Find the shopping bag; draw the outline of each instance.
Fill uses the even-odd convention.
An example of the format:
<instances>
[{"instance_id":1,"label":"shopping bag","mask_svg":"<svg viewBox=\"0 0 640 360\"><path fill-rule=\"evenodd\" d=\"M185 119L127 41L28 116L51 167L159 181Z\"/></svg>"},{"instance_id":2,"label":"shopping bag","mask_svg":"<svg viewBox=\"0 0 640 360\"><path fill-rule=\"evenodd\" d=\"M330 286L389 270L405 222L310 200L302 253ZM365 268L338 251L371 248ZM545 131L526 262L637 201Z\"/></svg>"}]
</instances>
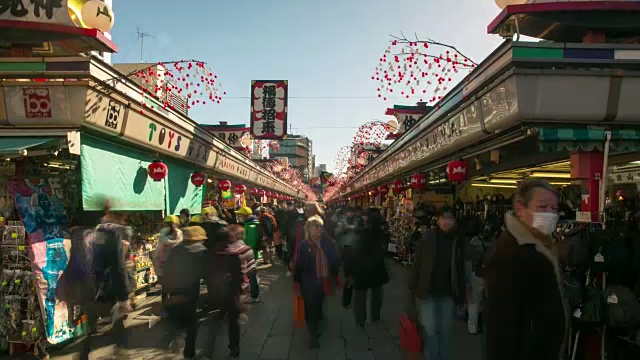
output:
<instances>
[{"instance_id":1,"label":"shopping bag","mask_svg":"<svg viewBox=\"0 0 640 360\"><path fill-rule=\"evenodd\" d=\"M303 298L298 294L294 295L294 324L295 328L304 328L305 326L305 321L304 302Z\"/></svg>"},{"instance_id":2,"label":"shopping bag","mask_svg":"<svg viewBox=\"0 0 640 360\"><path fill-rule=\"evenodd\" d=\"M350 307L351 305L353 294L353 288L351 285L347 285L343 288L342 297L342 305L345 309Z\"/></svg>"},{"instance_id":3,"label":"shopping bag","mask_svg":"<svg viewBox=\"0 0 640 360\"><path fill-rule=\"evenodd\" d=\"M400 320L400 347L403 352L411 354L417 353L421 353L423 349L423 344L422 339L417 323L411 320L407 314L402 314Z\"/></svg>"}]
</instances>

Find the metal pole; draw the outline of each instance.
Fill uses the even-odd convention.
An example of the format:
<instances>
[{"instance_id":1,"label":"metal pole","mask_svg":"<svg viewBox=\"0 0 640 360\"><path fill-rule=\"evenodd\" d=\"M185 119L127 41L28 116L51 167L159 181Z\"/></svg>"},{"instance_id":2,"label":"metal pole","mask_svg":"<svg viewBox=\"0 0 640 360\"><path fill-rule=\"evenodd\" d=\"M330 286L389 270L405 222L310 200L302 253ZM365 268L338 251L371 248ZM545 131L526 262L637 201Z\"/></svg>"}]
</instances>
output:
<instances>
[{"instance_id":1,"label":"metal pole","mask_svg":"<svg viewBox=\"0 0 640 360\"><path fill-rule=\"evenodd\" d=\"M603 166L602 175L600 181L599 206L599 221L604 224L606 222L604 210L605 206L605 193L607 188L608 178L608 162L609 152L611 137L611 132L606 130L605 135L605 142L603 158Z\"/></svg>"}]
</instances>

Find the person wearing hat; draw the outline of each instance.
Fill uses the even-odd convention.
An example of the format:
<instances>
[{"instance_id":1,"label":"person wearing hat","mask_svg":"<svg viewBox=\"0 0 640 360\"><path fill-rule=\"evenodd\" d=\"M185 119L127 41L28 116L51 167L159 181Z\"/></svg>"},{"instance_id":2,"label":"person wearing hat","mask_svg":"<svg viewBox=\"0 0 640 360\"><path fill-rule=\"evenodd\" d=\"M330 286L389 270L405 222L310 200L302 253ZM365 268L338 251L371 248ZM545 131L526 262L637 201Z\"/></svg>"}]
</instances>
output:
<instances>
[{"instance_id":1,"label":"person wearing hat","mask_svg":"<svg viewBox=\"0 0 640 360\"><path fill-rule=\"evenodd\" d=\"M244 242L252 249L254 256L254 261L257 261L259 256L258 252L262 235L262 227L257 217L253 215L253 211L248 207L243 207L235 212L238 223L242 225L245 231L244 238ZM251 291L251 298L250 302L254 303L258 303L260 300L259 296L260 294L259 282L256 269L247 274L248 275Z\"/></svg>"},{"instance_id":2,"label":"person wearing hat","mask_svg":"<svg viewBox=\"0 0 640 360\"><path fill-rule=\"evenodd\" d=\"M258 208L259 219L262 229L262 234L261 243L263 250L263 259L265 264L269 264L273 262L273 245L274 237L278 229L278 225L276 220L274 216L269 212L269 208L265 207Z\"/></svg>"},{"instance_id":3,"label":"person wearing hat","mask_svg":"<svg viewBox=\"0 0 640 360\"><path fill-rule=\"evenodd\" d=\"M202 221L200 225L207 233L207 239L205 245L209 251L217 251L219 246L226 246L226 243L218 244L219 240L219 234L228 224L227 222L218 217L218 211L214 207L210 206L202 209L201 216Z\"/></svg>"},{"instance_id":4,"label":"person wearing hat","mask_svg":"<svg viewBox=\"0 0 640 360\"><path fill-rule=\"evenodd\" d=\"M207 234L201 226L189 226L182 229L183 241L175 246L168 255L164 265L164 272L163 289L166 295L165 304L171 328L166 332L165 344L172 344L173 351L178 351L179 347L175 341L179 332L186 329L186 336L183 354L185 359L195 359L196 351L195 346L198 326L197 309L201 280L205 278L207 262L207 250L203 243L207 240Z\"/></svg>"},{"instance_id":5,"label":"person wearing hat","mask_svg":"<svg viewBox=\"0 0 640 360\"><path fill-rule=\"evenodd\" d=\"M168 215L163 221L163 227L160 231L160 235L158 245L155 250L152 258L156 275L157 275L159 284L163 285L164 268L164 264L171 249L181 242L183 237L182 231L179 228L180 220L178 216L174 215ZM163 288L161 297L164 303L165 295L164 290Z\"/></svg>"},{"instance_id":6,"label":"person wearing hat","mask_svg":"<svg viewBox=\"0 0 640 360\"><path fill-rule=\"evenodd\" d=\"M433 360L449 360L450 356L453 334L454 313L456 305L461 306L465 303L464 298L466 294L464 271L464 243L457 233L455 219L451 211L445 208L438 212L436 228L427 230L422 236L416 247L414 263L409 278L409 287L416 304L419 315L419 320L424 330L425 352L425 358Z\"/></svg>"},{"instance_id":7,"label":"person wearing hat","mask_svg":"<svg viewBox=\"0 0 640 360\"><path fill-rule=\"evenodd\" d=\"M181 210L180 209L179 217L180 223L180 227L184 227L189 226L189 225L191 221L191 214L189 209L185 208Z\"/></svg>"}]
</instances>

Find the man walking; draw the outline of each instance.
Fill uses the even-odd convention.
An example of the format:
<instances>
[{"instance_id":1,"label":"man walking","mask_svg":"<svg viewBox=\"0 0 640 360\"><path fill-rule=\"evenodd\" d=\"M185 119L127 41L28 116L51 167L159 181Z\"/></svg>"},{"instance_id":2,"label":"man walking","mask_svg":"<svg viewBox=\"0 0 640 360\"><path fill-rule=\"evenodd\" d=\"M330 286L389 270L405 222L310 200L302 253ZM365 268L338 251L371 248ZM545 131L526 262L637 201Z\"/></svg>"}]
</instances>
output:
<instances>
[{"instance_id":1,"label":"man walking","mask_svg":"<svg viewBox=\"0 0 640 360\"><path fill-rule=\"evenodd\" d=\"M410 275L409 285L412 295L415 299L419 314L419 319L425 334L425 359L432 360L449 360L454 319L455 305L464 304L465 287L464 282L464 275L463 242L456 233L454 216L447 209L443 209L438 216L438 227L426 232L419 241L416 248L414 265Z\"/></svg>"}]
</instances>

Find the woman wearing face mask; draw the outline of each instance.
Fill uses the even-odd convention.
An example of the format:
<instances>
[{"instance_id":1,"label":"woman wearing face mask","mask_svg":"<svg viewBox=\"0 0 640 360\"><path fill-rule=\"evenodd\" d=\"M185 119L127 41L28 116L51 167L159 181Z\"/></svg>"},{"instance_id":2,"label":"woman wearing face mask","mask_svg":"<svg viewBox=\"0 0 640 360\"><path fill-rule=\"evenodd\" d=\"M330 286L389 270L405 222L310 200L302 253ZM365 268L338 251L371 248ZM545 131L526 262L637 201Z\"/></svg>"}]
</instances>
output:
<instances>
[{"instance_id":1,"label":"woman wearing face mask","mask_svg":"<svg viewBox=\"0 0 640 360\"><path fill-rule=\"evenodd\" d=\"M545 181L533 180L521 183L514 196L514 211L505 215L505 230L496 242L494 255L486 262L485 277L488 298L487 302L486 343L487 360L540 359L559 359L564 345L568 319L564 304L561 278L557 260L553 254L551 234L555 231L558 218L557 212L558 202L555 189Z\"/></svg>"}]
</instances>

